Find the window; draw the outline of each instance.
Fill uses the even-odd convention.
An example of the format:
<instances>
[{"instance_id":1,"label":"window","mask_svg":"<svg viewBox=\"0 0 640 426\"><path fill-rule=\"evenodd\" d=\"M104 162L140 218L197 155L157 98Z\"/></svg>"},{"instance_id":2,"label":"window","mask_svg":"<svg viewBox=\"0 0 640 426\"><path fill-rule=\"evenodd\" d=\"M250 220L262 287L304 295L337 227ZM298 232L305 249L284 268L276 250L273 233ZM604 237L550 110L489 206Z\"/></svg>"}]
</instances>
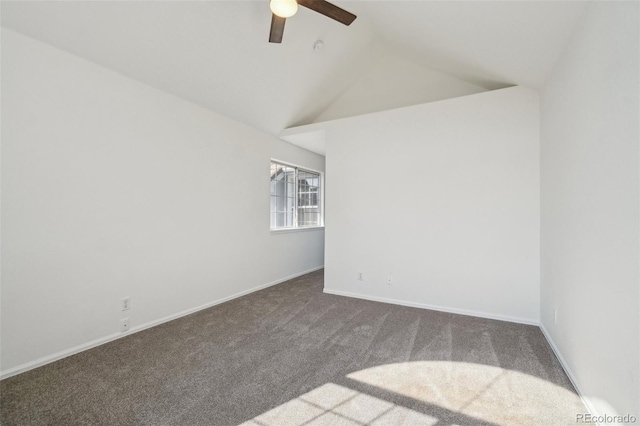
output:
<instances>
[{"instance_id":1,"label":"window","mask_svg":"<svg viewBox=\"0 0 640 426\"><path fill-rule=\"evenodd\" d=\"M270 213L270 225L272 229L314 227L322 226L321 191L320 192L321 178L320 173L307 170L272 160L270 172L270 192L271 196Z\"/></svg>"}]
</instances>

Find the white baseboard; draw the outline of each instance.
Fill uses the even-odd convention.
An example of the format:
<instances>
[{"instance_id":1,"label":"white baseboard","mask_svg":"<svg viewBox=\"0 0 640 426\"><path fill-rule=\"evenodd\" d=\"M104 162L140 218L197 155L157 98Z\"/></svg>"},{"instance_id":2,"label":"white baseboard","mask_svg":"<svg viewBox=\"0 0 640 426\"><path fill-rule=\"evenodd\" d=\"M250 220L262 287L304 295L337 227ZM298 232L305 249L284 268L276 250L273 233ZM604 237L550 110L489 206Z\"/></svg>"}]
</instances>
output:
<instances>
[{"instance_id":1,"label":"white baseboard","mask_svg":"<svg viewBox=\"0 0 640 426\"><path fill-rule=\"evenodd\" d=\"M587 409L595 418L599 416L598 412L589 397L588 398L582 390L578 380L563 357L560 351L551 337L550 333L546 329L544 325L540 322L539 327L562 367Z\"/></svg>"},{"instance_id":2,"label":"white baseboard","mask_svg":"<svg viewBox=\"0 0 640 426\"><path fill-rule=\"evenodd\" d=\"M367 300L405 306L432 310L463 315L485 318L517 323L521 324L539 326L539 321L531 319L510 316L462 309L439 306L394 299L371 296L355 293L333 290L324 288L324 293L329 294L350 297Z\"/></svg>"},{"instance_id":3,"label":"white baseboard","mask_svg":"<svg viewBox=\"0 0 640 426\"><path fill-rule=\"evenodd\" d=\"M134 327L127 333L115 333L91 341L35 360L4 371L0 372L0 380L4 379L56 361L132 334L179 318L243 296L324 268L323 265L299 273L228 296L169 316ZM530 319L485 313L483 312L452 308L365 295L328 289L323 289L324 293L398 305L478 317L505 321L529 325L534 325L539 327L561 365L591 415L597 416L598 413L590 399L584 395L577 379L562 356L554 341L542 323Z\"/></svg>"},{"instance_id":4,"label":"white baseboard","mask_svg":"<svg viewBox=\"0 0 640 426\"><path fill-rule=\"evenodd\" d=\"M171 315L131 328L129 332L125 333L114 333L68 349L25 363L5 371L0 372L0 380L16 375L90 349L132 334L179 318L240 297L281 283L324 268L324 265L322 265L266 284L260 285L238 293Z\"/></svg>"}]
</instances>

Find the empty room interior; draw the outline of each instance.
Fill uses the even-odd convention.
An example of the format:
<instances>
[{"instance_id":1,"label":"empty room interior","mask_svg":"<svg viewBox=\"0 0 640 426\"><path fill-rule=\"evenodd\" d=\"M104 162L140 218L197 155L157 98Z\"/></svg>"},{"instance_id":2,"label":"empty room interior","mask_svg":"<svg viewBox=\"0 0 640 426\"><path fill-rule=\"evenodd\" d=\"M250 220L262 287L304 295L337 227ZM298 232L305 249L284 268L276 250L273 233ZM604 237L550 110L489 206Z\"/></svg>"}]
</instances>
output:
<instances>
[{"instance_id":1,"label":"empty room interior","mask_svg":"<svg viewBox=\"0 0 640 426\"><path fill-rule=\"evenodd\" d=\"M1 1L1 179L0 424L5 425L215 425L225 426L402 425L406 426L640 424L640 3L635 1L336 1L308 0L201 1Z\"/></svg>"}]
</instances>

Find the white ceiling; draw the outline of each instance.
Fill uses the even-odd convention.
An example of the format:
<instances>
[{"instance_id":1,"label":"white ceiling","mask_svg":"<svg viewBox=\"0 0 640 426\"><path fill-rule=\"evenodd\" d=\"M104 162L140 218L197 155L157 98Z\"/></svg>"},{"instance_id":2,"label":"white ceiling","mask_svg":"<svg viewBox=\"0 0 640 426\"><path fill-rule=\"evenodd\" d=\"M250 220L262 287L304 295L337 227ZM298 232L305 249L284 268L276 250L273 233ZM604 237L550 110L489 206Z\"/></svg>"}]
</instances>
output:
<instances>
[{"instance_id":1,"label":"white ceiling","mask_svg":"<svg viewBox=\"0 0 640 426\"><path fill-rule=\"evenodd\" d=\"M541 88L552 67L567 43L578 20L584 11L586 3L578 1L368 1L366 11L376 31L376 36L397 53L406 56L419 63L491 89L501 88L510 85L522 85L537 89Z\"/></svg>"},{"instance_id":2,"label":"white ceiling","mask_svg":"<svg viewBox=\"0 0 640 426\"><path fill-rule=\"evenodd\" d=\"M291 126L312 122L375 64L381 49L422 66L445 72L488 89L517 84L540 89L584 9L584 2L504 1L500 2L414 1L333 1L359 16L349 28L304 8L287 21L282 45L268 43L270 12L267 0L253 1L1 1L2 25L247 124L274 135ZM318 38L324 40L326 48L318 54L312 46Z\"/></svg>"}]
</instances>

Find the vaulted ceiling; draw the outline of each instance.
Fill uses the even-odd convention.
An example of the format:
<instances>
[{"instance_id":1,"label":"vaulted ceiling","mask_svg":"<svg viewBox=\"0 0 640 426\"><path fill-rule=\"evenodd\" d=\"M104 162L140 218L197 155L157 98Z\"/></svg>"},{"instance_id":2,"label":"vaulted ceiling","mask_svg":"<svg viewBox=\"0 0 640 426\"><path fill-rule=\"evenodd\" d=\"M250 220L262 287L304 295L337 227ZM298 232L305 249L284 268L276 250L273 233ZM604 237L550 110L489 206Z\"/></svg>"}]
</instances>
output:
<instances>
[{"instance_id":1,"label":"vaulted ceiling","mask_svg":"<svg viewBox=\"0 0 640 426\"><path fill-rule=\"evenodd\" d=\"M584 3L571 1L542 2L538 1L332 1L359 16L351 26L347 27L304 8L286 22L283 44L268 44L270 13L268 1L2 1L1 8L3 26L82 57L120 73L274 135L291 126L367 111L373 97L378 100L378 108L402 106L403 102L414 103L512 85L540 88L567 41L584 8ZM324 40L325 49L317 53L313 48L315 40ZM379 99L394 99L387 106Z\"/></svg>"}]
</instances>

